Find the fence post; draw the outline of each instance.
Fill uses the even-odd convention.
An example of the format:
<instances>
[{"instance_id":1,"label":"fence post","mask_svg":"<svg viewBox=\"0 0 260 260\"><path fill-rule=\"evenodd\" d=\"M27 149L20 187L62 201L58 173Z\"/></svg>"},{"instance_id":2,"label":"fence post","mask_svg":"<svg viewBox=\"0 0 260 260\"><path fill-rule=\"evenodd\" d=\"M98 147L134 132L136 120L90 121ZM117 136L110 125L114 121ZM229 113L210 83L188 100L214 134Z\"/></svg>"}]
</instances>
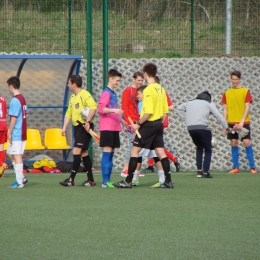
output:
<instances>
[{"instance_id":1,"label":"fence post","mask_svg":"<svg viewBox=\"0 0 260 260\"><path fill-rule=\"evenodd\" d=\"M71 54L71 43L72 33L71 28L72 30L71 26L72 28L72 1L70 0L68 0L68 54Z\"/></svg>"},{"instance_id":2,"label":"fence post","mask_svg":"<svg viewBox=\"0 0 260 260\"><path fill-rule=\"evenodd\" d=\"M87 31L86 35L87 39L86 38L87 48L87 89L92 95L92 0L86 0L86 17ZM93 142L91 137L91 144L88 151L90 156L92 159L93 161L93 146L92 144Z\"/></svg>"},{"instance_id":3,"label":"fence post","mask_svg":"<svg viewBox=\"0 0 260 260\"><path fill-rule=\"evenodd\" d=\"M104 88L107 84L107 80L106 76L108 69L108 2L107 0L103 0L103 86Z\"/></svg>"},{"instance_id":4,"label":"fence post","mask_svg":"<svg viewBox=\"0 0 260 260\"><path fill-rule=\"evenodd\" d=\"M232 0L226 0L226 18L225 35L225 54L231 54L232 44Z\"/></svg>"},{"instance_id":5,"label":"fence post","mask_svg":"<svg viewBox=\"0 0 260 260\"><path fill-rule=\"evenodd\" d=\"M191 0L191 21L190 19L191 23L191 54L194 54L194 0Z\"/></svg>"}]
</instances>

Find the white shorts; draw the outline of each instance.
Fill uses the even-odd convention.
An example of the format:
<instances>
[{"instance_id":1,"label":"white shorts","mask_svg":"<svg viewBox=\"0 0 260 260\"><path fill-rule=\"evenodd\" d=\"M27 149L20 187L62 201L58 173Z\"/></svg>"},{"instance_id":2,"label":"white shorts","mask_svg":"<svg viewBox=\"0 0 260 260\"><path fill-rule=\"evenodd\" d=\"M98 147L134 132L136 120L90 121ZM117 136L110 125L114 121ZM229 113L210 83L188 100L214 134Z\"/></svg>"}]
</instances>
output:
<instances>
[{"instance_id":1,"label":"white shorts","mask_svg":"<svg viewBox=\"0 0 260 260\"><path fill-rule=\"evenodd\" d=\"M11 143L8 143L7 153L12 155L17 154L21 154L21 156L24 152L25 147L26 143L26 141L13 141L11 145Z\"/></svg>"},{"instance_id":2,"label":"white shorts","mask_svg":"<svg viewBox=\"0 0 260 260\"><path fill-rule=\"evenodd\" d=\"M142 149L139 153L138 157L143 157L152 158L157 157L157 156L154 150L153 150L142 148Z\"/></svg>"}]
</instances>

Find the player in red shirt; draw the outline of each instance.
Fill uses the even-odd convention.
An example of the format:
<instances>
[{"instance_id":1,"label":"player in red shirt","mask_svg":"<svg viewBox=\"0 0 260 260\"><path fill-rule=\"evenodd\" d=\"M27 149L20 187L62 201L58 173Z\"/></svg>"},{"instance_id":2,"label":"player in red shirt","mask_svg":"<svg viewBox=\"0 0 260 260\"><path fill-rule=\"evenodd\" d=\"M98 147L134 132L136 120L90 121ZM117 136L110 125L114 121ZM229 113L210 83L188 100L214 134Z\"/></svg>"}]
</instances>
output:
<instances>
[{"instance_id":1,"label":"player in red shirt","mask_svg":"<svg viewBox=\"0 0 260 260\"><path fill-rule=\"evenodd\" d=\"M133 121L138 121L139 119L138 109L137 88L141 86L143 82L143 73L138 71L133 74L133 84L125 89L122 94L122 103L121 108L124 112L123 118L125 119L120 121L123 123L124 128L127 133L128 143L128 145L125 156L124 167L121 173L121 177L126 177L128 174L128 165L130 158L130 151L133 145L132 142L131 142L134 136L134 132L132 131L131 124L128 119L129 116Z\"/></svg>"},{"instance_id":2,"label":"player in red shirt","mask_svg":"<svg viewBox=\"0 0 260 260\"><path fill-rule=\"evenodd\" d=\"M6 118L7 112L7 108L6 99L2 96L0 94L0 177L4 178L4 172L7 167L7 165L5 162L6 156L5 158L4 143L7 142L7 136L8 128Z\"/></svg>"}]
</instances>

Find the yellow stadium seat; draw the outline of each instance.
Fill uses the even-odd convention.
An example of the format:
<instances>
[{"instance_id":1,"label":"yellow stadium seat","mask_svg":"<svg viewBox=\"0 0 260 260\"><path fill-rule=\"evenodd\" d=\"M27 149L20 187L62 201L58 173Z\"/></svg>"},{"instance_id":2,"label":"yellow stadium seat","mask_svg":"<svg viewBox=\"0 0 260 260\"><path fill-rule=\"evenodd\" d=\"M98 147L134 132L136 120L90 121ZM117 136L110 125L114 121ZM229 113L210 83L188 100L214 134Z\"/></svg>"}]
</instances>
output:
<instances>
[{"instance_id":1,"label":"yellow stadium seat","mask_svg":"<svg viewBox=\"0 0 260 260\"><path fill-rule=\"evenodd\" d=\"M43 150L46 148L42 145L40 133L38 129L27 129L27 139L25 147L25 150Z\"/></svg>"},{"instance_id":2,"label":"yellow stadium seat","mask_svg":"<svg viewBox=\"0 0 260 260\"><path fill-rule=\"evenodd\" d=\"M46 129L45 133L44 142L46 149L53 150L69 150L70 148L67 143L66 138L65 136L61 135L62 129L60 128L49 128L51 129Z\"/></svg>"}]
</instances>

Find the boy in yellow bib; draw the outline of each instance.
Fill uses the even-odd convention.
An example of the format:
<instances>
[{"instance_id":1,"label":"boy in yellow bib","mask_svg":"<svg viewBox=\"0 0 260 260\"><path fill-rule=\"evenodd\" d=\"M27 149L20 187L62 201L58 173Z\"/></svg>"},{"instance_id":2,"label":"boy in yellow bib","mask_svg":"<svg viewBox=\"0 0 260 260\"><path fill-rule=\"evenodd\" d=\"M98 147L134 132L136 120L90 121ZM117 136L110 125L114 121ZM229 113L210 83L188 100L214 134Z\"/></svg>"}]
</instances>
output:
<instances>
[{"instance_id":1,"label":"boy in yellow bib","mask_svg":"<svg viewBox=\"0 0 260 260\"><path fill-rule=\"evenodd\" d=\"M249 130L248 134L240 140L243 142L246 152L250 167L250 171L253 175L257 173L254 162L254 156L253 149L251 145L250 124L250 116L249 112L250 108L250 104L253 100L251 95L249 89L246 88L240 85L241 77L241 73L238 71L234 71L230 73L231 77L232 88L229 89L223 94L221 103L224 105L223 114L224 117L227 121L229 127L235 130L241 130L243 127ZM238 141L239 137L237 133L231 132L227 134L227 138L231 141L231 150L233 165L233 169L228 174L235 174L240 172L239 165L239 156Z\"/></svg>"}]
</instances>

